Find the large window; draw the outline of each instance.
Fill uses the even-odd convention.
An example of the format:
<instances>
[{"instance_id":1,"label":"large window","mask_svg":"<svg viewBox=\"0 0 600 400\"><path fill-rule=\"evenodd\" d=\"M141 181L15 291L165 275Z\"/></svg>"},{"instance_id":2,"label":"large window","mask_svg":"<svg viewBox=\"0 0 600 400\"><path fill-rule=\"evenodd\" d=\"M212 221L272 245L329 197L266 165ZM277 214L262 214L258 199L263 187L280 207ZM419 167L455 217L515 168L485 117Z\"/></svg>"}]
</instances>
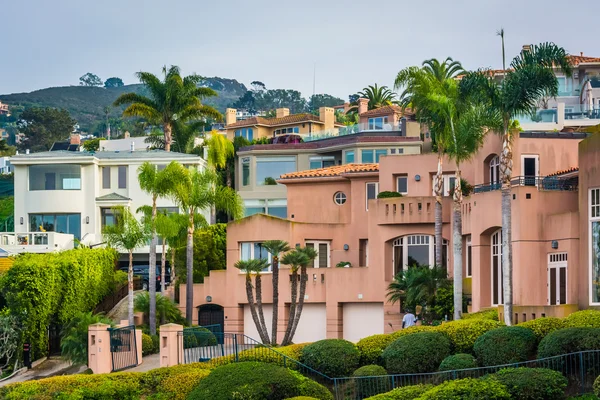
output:
<instances>
[{"instance_id":1,"label":"large window","mask_svg":"<svg viewBox=\"0 0 600 400\"><path fill-rule=\"evenodd\" d=\"M127 187L127 166L118 166L118 188L121 189L126 189Z\"/></svg>"},{"instance_id":2,"label":"large window","mask_svg":"<svg viewBox=\"0 0 600 400\"><path fill-rule=\"evenodd\" d=\"M310 164L310 169L315 169L324 168L328 167L335 166L335 157L333 156L315 156L309 158Z\"/></svg>"},{"instance_id":3,"label":"large window","mask_svg":"<svg viewBox=\"0 0 600 400\"><path fill-rule=\"evenodd\" d=\"M368 123L368 129L371 130L383 130L388 122L388 116L384 117L369 118Z\"/></svg>"},{"instance_id":4,"label":"large window","mask_svg":"<svg viewBox=\"0 0 600 400\"><path fill-rule=\"evenodd\" d=\"M101 168L102 172L102 188L105 189L110 189L111 187L111 167L107 166Z\"/></svg>"},{"instance_id":5,"label":"large window","mask_svg":"<svg viewBox=\"0 0 600 400\"><path fill-rule=\"evenodd\" d=\"M29 188L31 191L38 190L81 190L81 165L72 165L68 164L58 165L49 164L51 165L33 165L29 166Z\"/></svg>"},{"instance_id":6,"label":"large window","mask_svg":"<svg viewBox=\"0 0 600 400\"><path fill-rule=\"evenodd\" d=\"M376 199L378 194L378 182L369 182L367 183L366 184L366 209L368 212L368 206L369 200Z\"/></svg>"},{"instance_id":7,"label":"large window","mask_svg":"<svg viewBox=\"0 0 600 400\"><path fill-rule=\"evenodd\" d=\"M119 216L118 211L111 208L101 208L101 224L102 228L115 225Z\"/></svg>"},{"instance_id":8,"label":"large window","mask_svg":"<svg viewBox=\"0 0 600 400\"><path fill-rule=\"evenodd\" d=\"M287 199L270 199L266 200L245 200L244 204L245 206L245 216L249 216L260 213L266 214L277 217L282 218L287 218Z\"/></svg>"},{"instance_id":9,"label":"large window","mask_svg":"<svg viewBox=\"0 0 600 400\"><path fill-rule=\"evenodd\" d=\"M568 256L566 252L560 253L552 253L548 255L548 305L559 305L567 303L567 272Z\"/></svg>"},{"instance_id":10,"label":"large window","mask_svg":"<svg viewBox=\"0 0 600 400\"><path fill-rule=\"evenodd\" d=\"M291 134L293 133L298 134L299 132L299 127L297 126L295 127L286 128L276 129L274 132L274 136L284 134Z\"/></svg>"},{"instance_id":11,"label":"large window","mask_svg":"<svg viewBox=\"0 0 600 400\"><path fill-rule=\"evenodd\" d=\"M381 155L382 156L388 155L387 154L387 149L380 149L376 150L363 150L361 151L362 163L379 163Z\"/></svg>"},{"instance_id":12,"label":"large window","mask_svg":"<svg viewBox=\"0 0 600 400\"><path fill-rule=\"evenodd\" d=\"M330 268L330 243L325 241L306 241L306 247L315 249L318 253L317 257L314 261L314 268Z\"/></svg>"},{"instance_id":13,"label":"large window","mask_svg":"<svg viewBox=\"0 0 600 400\"><path fill-rule=\"evenodd\" d=\"M405 271L408 267L417 266L431 266L435 265L435 241L433 236L429 235L409 235L397 239L393 241L393 252L392 256L393 262L393 272L394 276ZM443 239L442 263L442 267L446 267L448 254L447 253L448 241Z\"/></svg>"},{"instance_id":14,"label":"large window","mask_svg":"<svg viewBox=\"0 0 600 400\"><path fill-rule=\"evenodd\" d=\"M30 228L30 232L56 232L60 233L73 234L76 239L81 239L81 214L29 214Z\"/></svg>"},{"instance_id":15,"label":"large window","mask_svg":"<svg viewBox=\"0 0 600 400\"><path fill-rule=\"evenodd\" d=\"M276 180L280 178L281 175L296 171L296 159L293 157L256 157L256 185L265 185L276 184Z\"/></svg>"},{"instance_id":16,"label":"large window","mask_svg":"<svg viewBox=\"0 0 600 400\"><path fill-rule=\"evenodd\" d=\"M450 196L453 192L455 187L456 181L456 179L454 175L442 175L442 182L443 180L442 189L442 195L445 196ZM435 196L435 187L436 175L433 175L432 180L432 195Z\"/></svg>"},{"instance_id":17,"label":"large window","mask_svg":"<svg viewBox=\"0 0 600 400\"><path fill-rule=\"evenodd\" d=\"M354 163L355 161L355 154L353 150L349 151L346 151L345 154L345 163L347 164Z\"/></svg>"},{"instance_id":18,"label":"large window","mask_svg":"<svg viewBox=\"0 0 600 400\"><path fill-rule=\"evenodd\" d=\"M495 305L503 304L503 278L502 257L502 230L497 230L492 236L492 258L491 263L492 271L492 305L497 306Z\"/></svg>"},{"instance_id":19,"label":"large window","mask_svg":"<svg viewBox=\"0 0 600 400\"><path fill-rule=\"evenodd\" d=\"M600 188L594 188L589 191L590 205L590 259L590 302L593 304L600 304Z\"/></svg>"},{"instance_id":20,"label":"large window","mask_svg":"<svg viewBox=\"0 0 600 400\"><path fill-rule=\"evenodd\" d=\"M262 271L264 272L270 272L272 267L271 263L272 261L270 253L264 248L260 242L242 242L240 245L240 260L245 261L256 259L265 259L269 261L269 266Z\"/></svg>"},{"instance_id":21,"label":"large window","mask_svg":"<svg viewBox=\"0 0 600 400\"><path fill-rule=\"evenodd\" d=\"M235 130L235 137L243 137L249 141L252 141L253 139L253 129L251 128L243 128L241 129Z\"/></svg>"},{"instance_id":22,"label":"large window","mask_svg":"<svg viewBox=\"0 0 600 400\"><path fill-rule=\"evenodd\" d=\"M249 157L245 157L243 158L242 159L242 186L248 186L250 183L250 159Z\"/></svg>"}]
</instances>

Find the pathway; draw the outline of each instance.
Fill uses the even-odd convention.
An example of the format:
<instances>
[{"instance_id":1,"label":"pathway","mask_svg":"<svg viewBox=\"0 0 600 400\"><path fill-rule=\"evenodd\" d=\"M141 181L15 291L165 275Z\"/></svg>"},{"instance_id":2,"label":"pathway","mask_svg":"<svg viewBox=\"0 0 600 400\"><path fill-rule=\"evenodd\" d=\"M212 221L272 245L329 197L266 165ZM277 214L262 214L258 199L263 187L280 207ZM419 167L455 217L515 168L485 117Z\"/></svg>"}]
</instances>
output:
<instances>
[{"instance_id":1,"label":"pathway","mask_svg":"<svg viewBox=\"0 0 600 400\"><path fill-rule=\"evenodd\" d=\"M143 360L142 364L132 368L126 369L125 372L146 372L160 367L160 354L155 354L143 357Z\"/></svg>"},{"instance_id":2,"label":"pathway","mask_svg":"<svg viewBox=\"0 0 600 400\"><path fill-rule=\"evenodd\" d=\"M49 358L33 368L10 379L0 382L0 387L12 383L41 379L53 376L78 373L83 372L88 366L73 366L70 362L60 358Z\"/></svg>"},{"instance_id":3,"label":"pathway","mask_svg":"<svg viewBox=\"0 0 600 400\"><path fill-rule=\"evenodd\" d=\"M122 299L114 306L112 310L107 313L107 317L118 323L122 320L128 320L128 295ZM134 291L134 296L142 292L142 290L137 290L139 291Z\"/></svg>"}]
</instances>

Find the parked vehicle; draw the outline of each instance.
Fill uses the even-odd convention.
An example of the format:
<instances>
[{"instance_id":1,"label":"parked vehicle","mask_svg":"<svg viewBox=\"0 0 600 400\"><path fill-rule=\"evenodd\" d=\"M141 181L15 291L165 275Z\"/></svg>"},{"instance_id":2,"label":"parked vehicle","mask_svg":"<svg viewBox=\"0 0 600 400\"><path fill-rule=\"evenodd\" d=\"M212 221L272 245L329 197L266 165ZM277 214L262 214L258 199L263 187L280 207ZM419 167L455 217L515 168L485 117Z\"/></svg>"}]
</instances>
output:
<instances>
[{"instance_id":1,"label":"parked vehicle","mask_svg":"<svg viewBox=\"0 0 600 400\"><path fill-rule=\"evenodd\" d=\"M149 265L133 265L133 275L142 278L142 290L148 291L149 287ZM157 265L156 270L156 290L160 292L161 274L161 267ZM165 272L165 285L168 286L171 282L170 276L171 268L167 266ZM127 272L128 270L128 266L121 266L120 270Z\"/></svg>"}]
</instances>

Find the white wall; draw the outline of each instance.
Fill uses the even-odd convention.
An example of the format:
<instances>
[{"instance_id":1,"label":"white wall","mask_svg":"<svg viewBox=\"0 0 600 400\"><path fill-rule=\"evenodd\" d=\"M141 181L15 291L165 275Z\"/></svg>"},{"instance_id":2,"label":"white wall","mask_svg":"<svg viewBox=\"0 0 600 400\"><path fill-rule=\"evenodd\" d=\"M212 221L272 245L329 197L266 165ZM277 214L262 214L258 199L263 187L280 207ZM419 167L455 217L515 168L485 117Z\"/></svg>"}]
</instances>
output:
<instances>
[{"instance_id":1,"label":"white wall","mask_svg":"<svg viewBox=\"0 0 600 400\"><path fill-rule=\"evenodd\" d=\"M304 303L303 309L297 329L293 339L293 343L299 343L314 342L319 340L326 339L327 331L327 327L326 308L325 304L308 304Z\"/></svg>"},{"instance_id":2,"label":"white wall","mask_svg":"<svg viewBox=\"0 0 600 400\"><path fill-rule=\"evenodd\" d=\"M384 333L384 318L383 303L343 303L343 338L352 342L357 342L362 338L376 334L380 334Z\"/></svg>"},{"instance_id":3,"label":"white wall","mask_svg":"<svg viewBox=\"0 0 600 400\"><path fill-rule=\"evenodd\" d=\"M260 336L257 329L251 314L250 308L248 305L244 305L244 334L250 338L255 340L261 342ZM270 338L272 330L271 328L272 322L272 305L263 305L263 311L265 320L265 324Z\"/></svg>"}]
</instances>

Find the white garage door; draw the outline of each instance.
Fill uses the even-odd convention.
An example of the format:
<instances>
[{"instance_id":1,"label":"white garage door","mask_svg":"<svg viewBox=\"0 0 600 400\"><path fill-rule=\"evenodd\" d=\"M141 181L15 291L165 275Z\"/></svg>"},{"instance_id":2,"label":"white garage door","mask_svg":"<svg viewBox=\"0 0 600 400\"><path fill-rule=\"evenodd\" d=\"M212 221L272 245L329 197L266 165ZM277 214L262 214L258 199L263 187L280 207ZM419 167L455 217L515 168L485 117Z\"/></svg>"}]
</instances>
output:
<instances>
[{"instance_id":1,"label":"white garage door","mask_svg":"<svg viewBox=\"0 0 600 400\"><path fill-rule=\"evenodd\" d=\"M325 304L304 304L300 320L293 339L293 343L300 343L313 342L324 339L326 338L327 330L326 308Z\"/></svg>"},{"instance_id":2,"label":"white garage door","mask_svg":"<svg viewBox=\"0 0 600 400\"><path fill-rule=\"evenodd\" d=\"M371 335L384 333L384 320L383 303L343 303L343 338L352 342L356 342L363 338Z\"/></svg>"},{"instance_id":3,"label":"white garage door","mask_svg":"<svg viewBox=\"0 0 600 400\"><path fill-rule=\"evenodd\" d=\"M251 314L250 308L247 304L244 307L244 334L249 337L259 342L261 342L260 336L257 329ZM272 318L272 305L263 305L263 312L265 320L265 324L270 337L272 329L271 330Z\"/></svg>"}]
</instances>

